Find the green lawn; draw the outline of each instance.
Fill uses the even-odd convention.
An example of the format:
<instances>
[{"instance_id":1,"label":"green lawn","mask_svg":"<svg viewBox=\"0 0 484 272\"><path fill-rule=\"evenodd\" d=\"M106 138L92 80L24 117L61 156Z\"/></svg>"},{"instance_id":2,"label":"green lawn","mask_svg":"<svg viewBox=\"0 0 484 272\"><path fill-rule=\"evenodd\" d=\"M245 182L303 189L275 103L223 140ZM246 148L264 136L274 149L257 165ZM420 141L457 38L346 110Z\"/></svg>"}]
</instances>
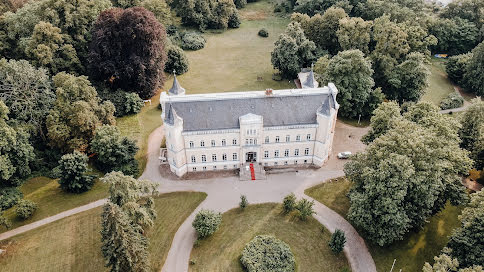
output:
<instances>
[{"instance_id":1,"label":"green lawn","mask_svg":"<svg viewBox=\"0 0 484 272\"><path fill-rule=\"evenodd\" d=\"M63 211L71 209L106 197L107 195L108 185L97 180L92 189L86 192L79 194L68 193L61 190L57 181L57 180L44 177L38 177L27 180L20 188L26 199L31 200L37 203L38 208L32 217L26 220L21 220L15 216L15 206L5 211L5 216L12 221L13 228L28 224L46 217L54 215ZM5 227L0 227L0 232L6 231Z\"/></svg>"},{"instance_id":2,"label":"green lawn","mask_svg":"<svg viewBox=\"0 0 484 272\"><path fill-rule=\"evenodd\" d=\"M1 272L14 271L106 271L100 249L101 245L100 238L100 218L101 208L96 208L55 222L14 237L6 241L0 242L0 246L7 246L7 254L0 257ZM206 197L206 193L186 192L176 192L162 195L156 198L155 203L158 216L155 222L155 226L149 231L151 260L153 271L160 271L168 253L171 243L176 231L181 224Z\"/></svg>"},{"instance_id":3,"label":"green lawn","mask_svg":"<svg viewBox=\"0 0 484 272\"><path fill-rule=\"evenodd\" d=\"M451 231L459 225L458 216L462 208L452 206L448 204L444 210L432 217L422 230L410 232L403 240L395 243L387 247L380 247L371 243L367 243L372 256L376 264L378 271L389 271L395 258L396 260L394 271L399 271L401 268L403 272L421 271L425 262L433 262L433 257L439 254L440 251L446 244ZM306 190L305 193L337 212L345 218L350 205L349 200L346 195L350 187L350 182L343 178L339 178L337 182L323 183L315 186Z\"/></svg>"},{"instance_id":4,"label":"green lawn","mask_svg":"<svg viewBox=\"0 0 484 272\"><path fill-rule=\"evenodd\" d=\"M455 91L451 82L447 77L445 70L445 64L446 60L442 59L432 58L431 63L429 67L431 74L429 78L429 86L421 100L431 102L438 106L439 106L441 101L445 98L451 93Z\"/></svg>"},{"instance_id":5,"label":"green lawn","mask_svg":"<svg viewBox=\"0 0 484 272\"><path fill-rule=\"evenodd\" d=\"M288 244L295 256L297 264L297 271L323 271L327 272L340 271L344 268L349 266L343 253L335 256L328 247L328 242L330 238L330 232L326 230L322 232L322 225L311 217L307 222L303 222L291 215L283 215L281 205L274 203L265 203L267 204L250 205L243 211L237 208L224 213L221 226L211 237L201 241L199 246L193 248L190 260L196 263L190 266L190 271L244 271L239 260L244 246L257 235L265 234L272 235Z\"/></svg>"}]
</instances>

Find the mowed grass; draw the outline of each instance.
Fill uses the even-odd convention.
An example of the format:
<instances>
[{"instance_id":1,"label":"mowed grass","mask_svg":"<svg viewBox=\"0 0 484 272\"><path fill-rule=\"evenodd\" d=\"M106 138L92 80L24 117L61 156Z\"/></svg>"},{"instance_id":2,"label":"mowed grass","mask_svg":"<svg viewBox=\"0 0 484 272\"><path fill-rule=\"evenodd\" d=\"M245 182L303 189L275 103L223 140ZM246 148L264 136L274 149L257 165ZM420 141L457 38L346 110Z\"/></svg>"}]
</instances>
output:
<instances>
[{"instance_id":1,"label":"mowed grass","mask_svg":"<svg viewBox=\"0 0 484 272\"><path fill-rule=\"evenodd\" d=\"M394 271L412 272L421 270L425 262L433 263L433 257L437 255L446 244L451 233L459 224L458 215L460 214L462 207L455 207L447 204L444 210L429 219L429 222L420 230L416 230L408 233L402 241L395 242L391 246L383 247L367 242L368 247L377 267L377 271L388 271L391 269L394 259L396 259ZM349 200L346 196L351 185L349 181L344 178L339 178L337 181L324 183L315 186L306 190L305 193L337 212L341 215L346 218L347 212L350 206Z\"/></svg>"},{"instance_id":2,"label":"mowed grass","mask_svg":"<svg viewBox=\"0 0 484 272\"><path fill-rule=\"evenodd\" d=\"M55 222L14 237L6 241L0 242L1 247L6 247L8 252L0 257L1 272L12 271L106 271L103 258L100 250L101 246L100 235L100 215L103 208L99 207ZM154 271L160 271L165 260L175 234L180 225L205 198L206 193L190 192L176 192L161 195L155 199L156 208L158 215L153 228L149 231L151 264Z\"/></svg>"},{"instance_id":3,"label":"mowed grass","mask_svg":"<svg viewBox=\"0 0 484 272\"><path fill-rule=\"evenodd\" d=\"M180 83L186 90L187 94L242 91L264 90L268 88L277 89L295 88L293 81L272 81L272 74L277 71L273 69L271 62L271 52L278 37L285 30L290 18L278 17L273 12L273 6L269 1L263 0L254 3L250 3L240 11L242 21L240 28L227 30L223 32L217 31L207 32L203 34L206 40L205 48L197 51L185 51L189 61L189 71L178 77ZM257 33L262 28L266 28L270 34L268 38L259 37ZM166 91L171 87L174 78L170 77L165 86Z\"/></svg>"},{"instance_id":4,"label":"mowed grass","mask_svg":"<svg viewBox=\"0 0 484 272\"><path fill-rule=\"evenodd\" d=\"M445 64L446 60L434 58L432 58L429 68L431 72L429 79L429 86L426 91L421 100L431 102L439 107L441 101L449 95L450 93L455 92L453 85L447 77L445 70Z\"/></svg>"},{"instance_id":5,"label":"mowed grass","mask_svg":"<svg viewBox=\"0 0 484 272\"><path fill-rule=\"evenodd\" d=\"M295 256L297 265L297 271L301 272L308 271L323 271L327 272L340 271L344 268L350 268L344 254L334 255L327 245L331 235L326 229L322 233L322 225L313 218L309 218L305 223L292 215L283 215L281 204L271 203L250 205L243 211L237 208L224 213L220 228L210 237L201 241L199 245L193 248L190 260L196 263L189 267L189 271L244 271L239 261L243 249L247 243L257 235L267 234L272 235L288 244Z\"/></svg>"},{"instance_id":6,"label":"mowed grass","mask_svg":"<svg viewBox=\"0 0 484 272\"><path fill-rule=\"evenodd\" d=\"M27 180L20 188L20 189L24 195L24 199L28 199L37 203L38 208L32 217L26 220L22 220L17 217L15 211L16 206L13 207L5 211L4 215L12 222L12 229L56 214L106 197L108 189L108 185L98 180L97 179L91 190L80 194L69 193L65 192L60 188L57 180L44 177L37 177ZM3 227L0 227L0 232L4 232L7 230Z\"/></svg>"}]
</instances>

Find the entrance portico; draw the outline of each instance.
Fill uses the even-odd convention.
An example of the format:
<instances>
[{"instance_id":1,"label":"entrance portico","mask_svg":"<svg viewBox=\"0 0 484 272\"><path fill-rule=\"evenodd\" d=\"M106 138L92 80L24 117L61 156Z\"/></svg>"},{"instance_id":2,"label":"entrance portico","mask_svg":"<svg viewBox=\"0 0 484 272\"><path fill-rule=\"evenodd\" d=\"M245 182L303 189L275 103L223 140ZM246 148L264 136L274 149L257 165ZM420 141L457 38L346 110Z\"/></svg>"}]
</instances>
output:
<instances>
[{"instance_id":1,"label":"entrance portico","mask_svg":"<svg viewBox=\"0 0 484 272\"><path fill-rule=\"evenodd\" d=\"M257 160L257 152L246 152L246 157L245 155L246 161L247 162L256 162Z\"/></svg>"}]
</instances>

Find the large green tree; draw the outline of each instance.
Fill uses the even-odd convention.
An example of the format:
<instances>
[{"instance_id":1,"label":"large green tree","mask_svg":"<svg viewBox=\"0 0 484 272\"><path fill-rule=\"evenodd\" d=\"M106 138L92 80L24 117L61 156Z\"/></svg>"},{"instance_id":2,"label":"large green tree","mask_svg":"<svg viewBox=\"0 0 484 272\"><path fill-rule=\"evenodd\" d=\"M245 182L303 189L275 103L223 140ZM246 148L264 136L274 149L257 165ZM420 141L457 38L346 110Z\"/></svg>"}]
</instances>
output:
<instances>
[{"instance_id":1,"label":"large green tree","mask_svg":"<svg viewBox=\"0 0 484 272\"><path fill-rule=\"evenodd\" d=\"M94 183L94 176L87 174L88 169L88 158L85 154L75 151L72 153L63 155L60 160L58 168L59 170L59 178L58 182L63 190L74 193L81 193L90 190Z\"/></svg>"},{"instance_id":2,"label":"large green tree","mask_svg":"<svg viewBox=\"0 0 484 272\"><path fill-rule=\"evenodd\" d=\"M238 12L233 0L184 0L177 2L177 10L184 24L198 27L200 30L211 29L225 29L232 26L231 22L231 18L238 17Z\"/></svg>"},{"instance_id":3,"label":"large green tree","mask_svg":"<svg viewBox=\"0 0 484 272\"><path fill-rule=\"evenodd\" d=\"M369 49L370 37L372 25L372 21L365 21L361 18L354 18L356 17L348 18L346 17L339 20L339 28L337 32L338 41L342 50L357 49L368 55Z\"/></svg>"},{"instance_id":4,"label":"large green tree","mask_svg":"<svg viewBox=\"0 0 484 272\"><path fill-rule=\"evenodd\" d=\"M480 29L484 23L484 2L480 0L453 0L443 9L440 15L441 17L450 19L458 17L464 19L474 23Z\"/></svg>"},{"instance_id":5,"label":"large green tree","mask_svg":"<svg viewBox=\"0 0 484 272\"><path fill-rule=\"evenodd\" d=\"M165 44L166 33L164 26L159 23L152 13L141 7L134 7L123 10L118 8L110 9L101 13L92 30L93 36L89 54L90 74L94 80L105 82L111 86L113 91L119 88L128 91L138 93L141 98L146 99L152 97L163 83L163 69L166 61Z\"/></svg>"},{"instance_id":6,"label":"large green tree","mask_svg":"<svg viewBox=\"0 0 484 272\"><path fill-rule=\"evenodd\" d=\"M368 133L363 136L362 141L366 144L372 143L375 139L384 134L390 129L392 125L392 121L397 119L401 116L399 104L394 101L390 101L386 102L380 104L373 112L371 118L370 129Z\"/></svg>"},{"instance_id":7,"label":"large green tree","mask_svg":"<svg viewBox=\"0 0 484 272\"><path fill-rule=\"evenodd\" d=\"M275 69L278 69L285 78L292 79L296 77L301 68L310 66L315 59L316 46L313 42L307 39L301 27L301 24L297 22L291 22L286 29L284 33L281 34L275 44L275 48L271 54L271 61Z\"/></svg>"},{"instance_id":8,"label":"large green tree","mask_svg":"<svg viewBox=\"0 0 484 272\"><path fill-rule=\"evenodd\" d=\"M435 256L434 259L435 263L432 265L426 262L422 270L424 272L484 272L483 266L477 265L470 267L462 268L459 263L457 259L450 256L449 249L444 247L444 253L440 254L439 256Z\"/></svg>"},{"instance_id":9,"label":"large green tree","mask_svg":"<svg viewBox=\"0 0 484 272\"><path fill-rule=\"evenodd\" d=\"M443 208L448 200L453 204L460 204L465 198L464 188L461 184L461 174L467 173L472 163L468 156L468 152L460 148L458 133L459 123L451 117L439 114L437 106L425 102L411 106L404 115L395 117L391 122L391 128L368 145L364 152L356 154L350 162L345 165L344 170L346 175L353 183L349 196L351 205L348 214L349 219L358 227L362 229L371 241L382 246L403 238L408 231L416 227L422 226L429 217Z\"/></svg>"},{"instance_id":10,"label":"large green tree","mask_svg":"<svg viewBox=\"0 0 484 272\"><path fill-rule=\"evenodd\" d=\"M430 22L428 31L438 39L438 43L430 48L436 53L446 53L454 55L466 53L476 46L478 39L479 30L474 23L468 21L457 17L452 19L442 18L438 18Z\"/></svg>"},{"instance_id":11,"label":"large green tree","mask_svg":"<svg viewBox=\"0 0 484 272\"><path fill-rule=\"evenodd\" d=\"M366 59L361 51L357 50L349 50L340 52L330 60L324 76L325 83L330 82L335 84L339 92L337 98L340 108L339 112L345 117L354 118L358 118L359 115L368 117L383 99L380 89L374 90L374 82L372 78L373 72L370 61Z\"/></svg>"},{"instance_id":12,"label":"large green tree","mask_svg":"<svg viewBox=\"0 0 484 272\"><path fill-rule=\"evenodd\" d=\"M53 77L53 81L56 92L56 100L53 108L47 117L47 134L51 145L64 151L69 152L73 150L87 150L87 149L96 129L104 124L115 125L113 104L109 101L101 103L96 91L87 78L84 76L77 77L73 75L62 72Z\"/></svg>"},{"instance_id":13,"label":"large green tree","mask_svg":"<svg viewBox=\"0 0 484 272\"><path fill-rule=\"evenodd\" d=\"M462 54L458 55L449 57L448 60L445 65L447 74L449 79L455 83L459 85L464 85L465 83L463 80L464 75L466 71L467 65L472 57L472 53L468 52L470 53Z\"/></svg>"},{"instance_id":14,"label":"large green tree","mask_svg":"<svg viewBox=\"0 0 484 272\"><path fill-rule=\"evenodd\" d=\"M471 152L471 158L474 159L476 168L480 169L484 168L484 102L480 98L476 98L472 100L472 104L468 108L463 114L460 120L461 126L459 133L460 137L462 140L461 147L466 149Z\"/></svg>"},{"instance_id":15,"label":"large green tree","mask_svg":"<svg viewBox=\"0 0 484 272\"><path fill-rule=\"evenodd\" d=\"M464 75L463 81L465 88L479 96L484 96L484 40L472 50L472 57L468 61L466 68L466 71Z\"/></svg>"}]
</instances>

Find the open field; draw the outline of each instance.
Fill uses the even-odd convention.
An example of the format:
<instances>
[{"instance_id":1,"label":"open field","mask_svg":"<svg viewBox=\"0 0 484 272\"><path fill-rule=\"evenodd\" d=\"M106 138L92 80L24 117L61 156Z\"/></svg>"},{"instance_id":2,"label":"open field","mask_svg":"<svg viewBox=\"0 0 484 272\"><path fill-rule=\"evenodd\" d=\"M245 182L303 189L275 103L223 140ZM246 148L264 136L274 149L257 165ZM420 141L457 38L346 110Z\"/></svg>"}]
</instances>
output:
<instances>
[{"instance_id":1,"label":"open field","mask_svg":"<svg viewBox=\"0 0 484 272\"><path fill-rule=\"evenodd\" d=\"M97 180L93 187L88 191L80 194L68 193L61 190L57 181L46 177L38 177L27 180L20 188L26 199L31 200L37 203L38 208L32 217L26 220L22 220L16 217L15 210L15 206L5 211L5 216L12 221L12 228L18 227L73 208L84 205L103 198L107 196L108 185ZM0 227L0 232L6 231L5 227Z\"/></svg>"},{"instance_id":2,"label":"open field","mask_svg":"<svg viewBox=\"0 0 484 272\"><path fill-rule=\"evenodd\" d=\"M100 249L101 245L100 236L100 215L102 208L100 207L55 222L14 237L6 241L0 242L0 246L6 246L8 252L0 258L1 272L14 271L106 271ZM155 226L149 231L150 243L151 263L154 271L159 271L167 255L176 231L181 224L206 197L206 193L186 192L176 192L161 195L155 199L155 203L158 216L155 221Z\"/></svg>"},{"instance_id":3,"label":"open field","mask_svg":"<svg viewBox=\"0 0 484 272\"><path fill-rule=\"evenodd\" d=\"M439 107L441 101L449 95L450 93L455 92L453 85L447 77L445 70L445 60L442 59L432 58L431 63L429 67L431 74L429 78L429 86L424 96L420 99L423 101L428 101L433 103Z\"/></svg>"},{"instance_id":4,"label":"open field","mask_svg":"<svg viewBox=\"0 0 484 272\"><path fill-rule=\"evenodd\" d=\"M288 244L295 256L297 264L297 271L301 272L308 271L340 271L344 268L349 266L343 253L335 256L327 245L331 235L328 230L321 231L323 226L312 217L306 223L291 215L284 215L280 204L272 203L250 205L243 211L237 208L224 213L221 226L212 236L201 241L199 246L193 248L190 260L196 263L190 266L190 271L243 271L239 259L244 246L257 235L264 234L272 235Z\"/></svg>"},{"instance_id":5,"label":"open field","mask_svg":"<svg viewBox=\"0 0 484 272\"><path fill-rule=\"evenodd\" d=\"M377 267L378 271L389 271L395 258L396 260L394 271L399 271L401 268L403 272L421 271L422 267L425 262L433 262L433 257L439 254L440 250L445 246L453 229L459 225L458 215L463 207L455 207L447 204L446 208L436 215L432 217L422 230L408 233L404 239L387 247L380 247L367 242L368 247ZM338 181L320 184L306 190L305 193L337 212L345 218L350 205L349 200L346 195L350 187L350 182L341 177Z\"/></svg>"}]
</instances>

